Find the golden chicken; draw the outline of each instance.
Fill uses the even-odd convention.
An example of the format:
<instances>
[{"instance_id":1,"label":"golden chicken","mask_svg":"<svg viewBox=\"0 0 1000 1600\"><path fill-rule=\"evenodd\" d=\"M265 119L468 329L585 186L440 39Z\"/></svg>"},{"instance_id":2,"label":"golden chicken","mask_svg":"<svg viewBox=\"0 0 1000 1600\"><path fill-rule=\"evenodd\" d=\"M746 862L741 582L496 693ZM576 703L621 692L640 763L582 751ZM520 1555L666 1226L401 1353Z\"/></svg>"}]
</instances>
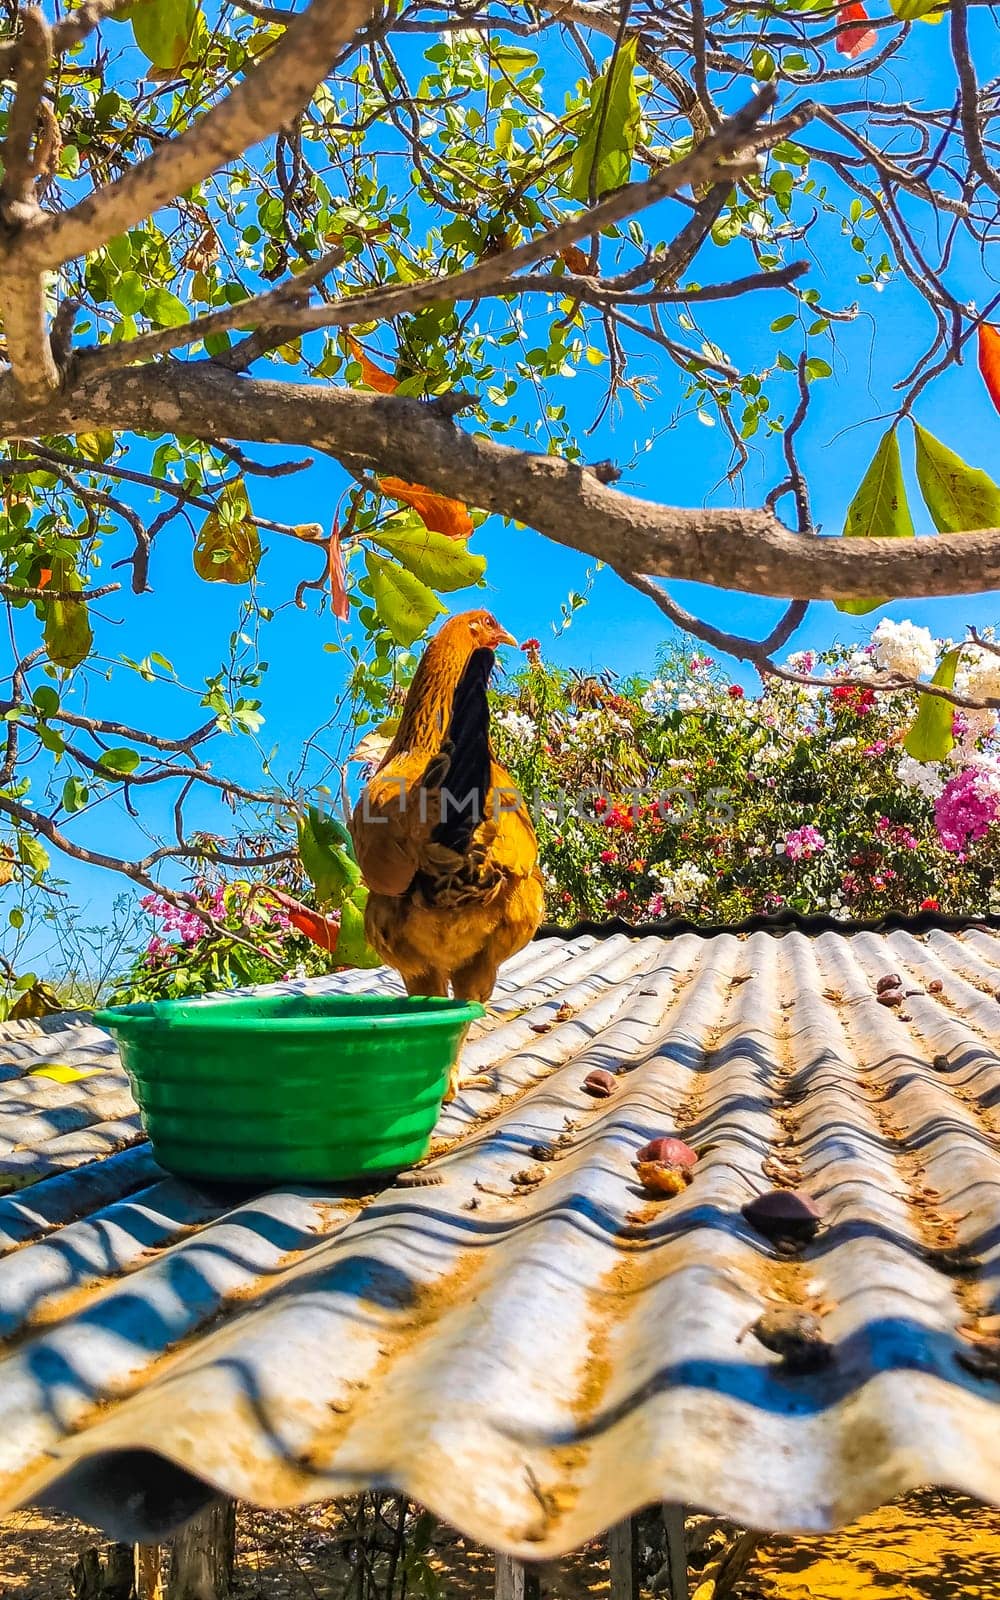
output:
<instances>
[{"instance_id":1,"label":"golden chicken","mask_svg":"<svg viewBox=\"0 0 1000 1600\"><path fill-rule=\"evenodd\" d=\"M510 775L495 761L491 748L488 686L498 644L515 642L490 613L475 610L449 619L430 643L413 678L395 737L355 808L350 828L358 863L368 890L364 932L377 953L401 974L409 994L487 1000L492 993L499 965L530 941L542 918L544 894L534 826Z\"/></svg>"}]
</instances>

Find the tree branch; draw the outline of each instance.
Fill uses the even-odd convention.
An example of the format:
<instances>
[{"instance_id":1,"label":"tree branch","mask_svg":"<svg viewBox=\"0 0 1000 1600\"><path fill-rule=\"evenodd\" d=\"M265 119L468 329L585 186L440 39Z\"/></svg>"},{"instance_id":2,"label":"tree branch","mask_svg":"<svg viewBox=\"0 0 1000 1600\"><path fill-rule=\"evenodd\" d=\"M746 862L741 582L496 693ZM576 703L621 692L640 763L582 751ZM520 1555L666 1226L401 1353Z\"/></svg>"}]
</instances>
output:
<instances>
[{"instance_id":1,"label":"tree branch","mask_svg":"<svg viewBox=\"0 0 1000 1600\"><path fill-rule=\"evenodd\" d=\"M17 240L25 228L34 228L42 216L35 192L36 169L33 156L40 104L52 57L52 34L40 11L30 7L22 13L22 36L15 43L14 66L16 91L2 150L4 173L0 204L0 217L15 243L5 242L0 247L0 294L8 354L20 400L26 406L41 404L59 386L60 377L47 332L44 281L40 267L24 267L17 262Z\"/></svg>"},{"instance_id":2,"label":"tree branch","mask_svg":"<svg viewBox=\"0 0 1000 1600\"><path fill-rule=\"evenodd\" d=\"M26 419L0 384L0 434L10 437L86 432L101 428L143 432L153 419L158 427L209 440L221 437L323 449L356 468L424 483L438 492L527 524L555 541L632 572L697 581L722 588L791 599L864 597L881 591L902 597L973 593L1000 586L1000 528L912 539L848 539L795 534L766 509L681 508L644 501L604 486L590 469L555 457L531 454L463 431L419 401L322 387L243 379L207 363L171 362L93 379Z\"/></svg>"},{"instance_id":3,"label":"tree branch","mask_svg":"<svg viewBox=\"0 0 1000 1600\"><path fill-rule=\"evenodd\" d=\"M101 188L61 214L49 216L18 243L18 254L35 268L54 267L92 251L198 185L225 164L297 116L334 65L337 56L375 9L375 0L313 0L307 10L290 22L281 40L229 95L178 135L124 173L117 181Z\"/></svg>"}]
</instances>

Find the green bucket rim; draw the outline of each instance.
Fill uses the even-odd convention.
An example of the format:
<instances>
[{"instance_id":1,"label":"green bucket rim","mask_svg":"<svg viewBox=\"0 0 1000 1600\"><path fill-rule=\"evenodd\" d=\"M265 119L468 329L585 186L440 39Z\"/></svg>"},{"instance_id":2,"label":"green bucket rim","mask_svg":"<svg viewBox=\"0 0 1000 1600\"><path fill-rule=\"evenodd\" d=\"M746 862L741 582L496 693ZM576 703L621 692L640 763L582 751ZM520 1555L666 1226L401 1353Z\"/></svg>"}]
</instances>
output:
<instances>
[{"instance_id":1,"label":"green bucket rim","mask_svg":"<svg viewBox=\"0 0 1000 1600\"><path fill-rule=\"evenodd\" d=\"M249 994L211 995L172 1000L140 1001L117 1007L102 1007L93 1013L94 1023L111 1031L134 1033L173 1027L186 1030L229 1031L236 1033L304 1033L359 1030L422 1030L448 1023L466 1025L487 1015L481 1002L440 997L412 997L371 994L323 994L314 996L295 993L260 996ZM265 1003L295 999L328 1001L330 1009L310 1015L279 1015L267 1010L258 1015L237 1014L234 1007L257 999ZM364 1001L395 1002L395 1009L382 1011L364 1010ZM338 1015L337 1002L346 1003L342 1012Z\"/></svg>"}]
</instances>

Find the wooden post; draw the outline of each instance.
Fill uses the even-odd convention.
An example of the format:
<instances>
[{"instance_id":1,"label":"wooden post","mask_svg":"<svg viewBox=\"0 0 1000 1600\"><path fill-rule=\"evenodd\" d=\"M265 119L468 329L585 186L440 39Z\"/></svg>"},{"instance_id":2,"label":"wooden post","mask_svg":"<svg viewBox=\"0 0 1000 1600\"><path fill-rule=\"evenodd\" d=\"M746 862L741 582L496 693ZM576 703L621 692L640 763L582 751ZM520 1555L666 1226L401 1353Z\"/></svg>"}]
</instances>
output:
<instances>
[{"instance_id":1,"label":"wooden post","mask_svg":"<svg viewBox=\"0 0 1000 1600\"><path fill-rule=\"evenodd\" d=\"M639 1600L641 1585L640 1562L639 1521L637 1517L632 1517L611 1528L607 1536L610 1567L610 1588L611 1600Z\"/></svg>"},{"instance_id":2,"label":"wooden post","mask_svg":"<svg viewBox=\"0 0 1000 1600\"><path fill-rule=\"evenodd\" d=\"M684 1506L676 1503L662 1503L662 1514L666 1537L667 1566L670 1600L688 1600L687 1557Z\"/></svg>"},{"instance_id":3,"label":"wooden post","mask_svg":"<svg viewBox=\"0 0 1000 1600\"><path fill-rule=\"evenodd\" d=\"M235 1501L224 1499L215 1502L188 1522L173 1538L165 1600L228 1600L232 1592L235 1554L236 1510Z\"/></svg>"},{"instance_id":4,"label":"wooden post","mask_svg":"<svg viewBox=\"0 0 1000 1600\"><path fill-rule=\"evenodd\" d=\"M541 1600L541 1588L538 1570L534 1565L522 1563L498 1551L495 1557L495 1600Z\"/></svg>"}]
</instances>

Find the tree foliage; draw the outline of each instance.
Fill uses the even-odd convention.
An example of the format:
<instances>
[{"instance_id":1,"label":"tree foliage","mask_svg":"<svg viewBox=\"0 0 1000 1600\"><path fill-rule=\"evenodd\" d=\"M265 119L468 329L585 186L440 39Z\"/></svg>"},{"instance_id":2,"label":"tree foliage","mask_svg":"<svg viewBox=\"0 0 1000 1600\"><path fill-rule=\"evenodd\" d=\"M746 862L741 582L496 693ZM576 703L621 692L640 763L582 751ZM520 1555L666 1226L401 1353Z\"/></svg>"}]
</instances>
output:
<instances>
[{"instance_id":1,"label":"tree foliage","mask_svg":"<svg viewBox=\"0 0 1000 1600\"><path fill-rule=\"evenodd\" d=\"M978 82L993 27L988 9L957 0L892 0L848 7L816 0L621 0L615 4L315 0L286 9L252 0L89 0L52 21L34 7L4 4L0 285L7 365L0 379L0 591L10 618L0 797L12 878L43 885L53 850L125 873L147 892L187 902L171 872L204 858L242 868L246 852L188 829L184 805L208 791L243 812L272 806L276 777L260 747L255 780L220 775L206 757L228 734L254 745L261 727L262 637L271 616L256 586L268 541L295 541L304 573L293 603L329 606L343 626L349 671L339 712L346 737L391 718L415 650L433 622L484 575L470 537L492 512L607 562L678 624L768 674L815 596L864 613L892 594L971 592L1000 582L1000 490L979 462L965 462L961 428L938 440L920 417L929 386L968 356L964 380L1000 404L998 296L983 263L998 234L997 91ZM115 648L113 623L165 566L191 562L190 581L232 588L235 623L204 683L181 683L165 639L136 661ZM712 431L703 507L641 500L628 492L644 457L595 464L567 380L593 399L593 424L658 403L646 446L695 420ZM879 441L837 538L815 538L809 471L829 467L812 425L814 402L837 375L851 424L876 420ZM693 578L792 601L764 640L724 634L685 612L657 578ZM89 814L110 799L134 820L151 785L171 798L173 837L127 855L87 846ZM265 516L262 487L288 473L300 503L318 454L343 468L343 497L318 520ZM122 723L114 700L123 672L150 685L150 727ZM288 820L261 869L290 861L297 845ZM916 343L900 347L901 313Z\"/></svg>"}]
</instances>

